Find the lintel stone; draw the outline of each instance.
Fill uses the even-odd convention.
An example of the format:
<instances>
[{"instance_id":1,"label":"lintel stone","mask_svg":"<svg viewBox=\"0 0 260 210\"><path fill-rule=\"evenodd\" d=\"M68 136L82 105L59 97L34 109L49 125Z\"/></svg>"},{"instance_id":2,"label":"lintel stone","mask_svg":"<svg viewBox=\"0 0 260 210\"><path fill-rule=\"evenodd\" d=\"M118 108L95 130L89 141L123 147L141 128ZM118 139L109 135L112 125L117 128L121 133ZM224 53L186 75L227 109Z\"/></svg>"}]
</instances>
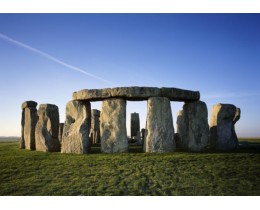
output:
<instances>
[{"instance_id":1,"label":"lintel stone","mask_svg":"<svg viewBox=\"0 0 260 210\"><path fill-rule=\"evenodd\" d=\"M78 91L73 93L73 100L81 100L96 101L100 101L111 98L120 98L131 101L137 101L148 100L148 98L153 97L164 97L168 98L172 101L186 101L184 102L198 101L200 98L200 92L198 91L194 91L175 88L168 88L162 87L164 88L150 87L115 87L117 88L95 89L86 89Z\"/></svg>"}]
</instances>

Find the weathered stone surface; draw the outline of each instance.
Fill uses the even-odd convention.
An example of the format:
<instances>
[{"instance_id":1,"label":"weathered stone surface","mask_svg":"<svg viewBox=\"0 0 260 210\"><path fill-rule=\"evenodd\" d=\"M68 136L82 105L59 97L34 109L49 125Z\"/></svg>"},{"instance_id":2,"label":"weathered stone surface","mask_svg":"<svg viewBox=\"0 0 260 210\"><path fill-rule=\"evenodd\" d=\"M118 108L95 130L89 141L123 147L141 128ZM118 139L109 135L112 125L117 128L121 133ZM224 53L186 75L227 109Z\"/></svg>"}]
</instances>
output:
<instances>
[{"instance_id":1,"label":"weathered stone surface","mask_svg":"<svg viewBox=\"0 0 260 210\"><path fill-rule=\"evenodd\" d=\"M181 110L177 112L176 128L176 133L175 137L176 136L175 140L176 144L176 147L182 147L182 141L181 136L183 135L184 125L183 110Z\"/></svg>"},{"instance_id":2,"label":"weathered stone surface","mask_svg":"<svg viewBox=\"0 0 260 210\"><path fill-rule=\"evenodd\" d=\"M24 125L24 135L25 149L34 150L35 150L35 129L38 119L37 113L37 109L34 107L28 107L24 109L24 118L25 116Z\"/></svg>"},{"instance_id":3,"label":"weathered stone surface","mask_svg":"<svg viewBox=\"0 0 260 210\"><path fill-rule=\"evenodd\" d=\"M237 136L235 132L234 124L237 122L240 117L240 109L231 104L217 104L213 106L211 115L210 124L210 140L211 146L213 149L220 150L229 150L234 149L238 147L238 141Z\"/></svg>"},{"instance_id":4,"label":"weathered stone surface","mask_svg":"<svg viewBox=\"0 0 260 210\"><path fill-rule=\"evenodd\" d=\"M127 100L134 100L132 101L139 100L147 100L149 97L156 96L160 95L160 89L155 87L118 87L116 88L112 88L111 91L111 96L114 97L118 97L123 98Z\"/></svg>"},{"instance_id":5,"label":"weathered stone surface","mask_svg":"<svg viewBox=\"0 0 260 210\"><path fill-rule=\"evenodd\" d=\"M69 153L84 154L89 152L90 148L90 141L89 137L91 118L91 106L89 102L85 101L69 101L66 106L66 118L63 131L62 144L61 152L64 153Z\"/></svg>"},{"instance_id":6,"label":"weathered stone surface","mask_svg":"<svg viewBox=\"0 0 260 210\"><path fill-rule=\"evenodd\" d=\"M73 93L73 99L76 100L81 100L98 101L103 100L111 97L111 89L109 88L105 88L107 89L86 89L78 91Z\"/></svg>"},{"instance_id":7,"label":"weathered stone surface","mask_svg":"<svg viewBox=\"0 0 260 210\"><path fill-rule=\"evenodd\" d=\"M208 114L207 107L205 103L201 101L196 101L198 102L186 103L184 104L183 109L182 115L182 119L178 119L181 121L183 120L183 122L179 122L179 126L180 134L181 143L182 147L188 151L201 151L206 150L207 147L209 142L209 135Z\"/></svg>"},{"instance_id":8,"label":"weathered stone surface","mask_svg":"<svg viewBox=\"0 0 260 210\"><path fill-rule=\"evenodd\" d=\"M23 102L21 107L23 108L21 109L24 109L28 107L36 108L37 104L37 102L33 101L26 101L24 102Z\"/></svg>"},{"instance_id":9,"label":"weathered stone surface","mask_svg":"<svg viewBox=\"0 0 260 210\"><path fill-rule=\"evenodd\" d=\"M130 121L131 123L130 125L131 135L132 140L135 135L136 137L139 131L140 133L140 123L139 114L137 113L131 113L130 117Z\"/></svg>"},{"instance_id":10,"label":"weathered stone surface","mask_svg":"<svg viewBox=\"0 0 260 210\"><path fill-rule=\"evenodd\" d=\"M95 109L92 109L91 112L91 128L90 133L92 144L96 144L100 143L100 111Z\"/></svg>"},{"instance_id":11,"label":"weathered stone surface","mask_svg":"<svg viewBox=\"0 0 260 210\"><path fill-rule=\"evenodd\" d=\"M62 139L63 133L64 123L60 123L59 126L59 139L60 145L62 143Z\"/></svg>"},{"instance_id":12,"label":"weathered stone surface","mask_svg":"<svg viewBox=\"0 0 260 210\"><path fill-rule=\"evenodd\" d=\"M116 87L118 88L114 88L110 89L111 88L103 89L86 89L78 91L73 93L73 99L76 100L85 100L94 101L103 100L111 98L122 98L126 100L135 101L148 100L148 98L153 97L166 97L173 101L196 101L200 99L200 94L198 91L194 91L186 90L175 88L168 88L146 87Z\"/></svg>"},{"instance_id":13,"label":"weathered stone surface","mask_svg":"<svg viewBox=\"0 0 260 210\"><path fill-rule=\"evenodd\" d=\"M102 102L102 108L100 118L100 122L101 144L101 151L105 153L116 153L127 152L128 150L128 145L126 127L126 101L122 99L107 99Z\"/></svg>"},{"instance_id":14,"label":"weathered stone surface","mask_svg":"<svg viewBox=\"0 0 260 210\"><path fill-rule=\"evenodd\" d=\"M22 110L21 125L21 132L20 147L21 149L25 149L25 144L24 135L24 131L25 117L25 111L23 108Z\"/></svg>"},{"instance_id":15,"label":"weathered stone surface","mask_svg":"<svg viewBox=\"0 0 260 210\"><path fill-rule=\"evenodd\" d=\"M36 149L37 151L50 152L59 152L60 150L60 143L58 139L59 129L59 113L58 108L56 105L48 104L41 104L38 111L38 119L39 117L36 127Z\"/></svg>"},{"instance_id":16,"label":"weathered stone surface","mask_svg":"<svg viewBox=\"0 0 260 210\"><path fill-rule=\"evenodd\" d=\"M148 106L147 113L145 142L144 149L145 152L171 152L175 151L174 131L170 101L168 98L162 97L152 97L148 99Z\"/></svg>"}]
</instances>

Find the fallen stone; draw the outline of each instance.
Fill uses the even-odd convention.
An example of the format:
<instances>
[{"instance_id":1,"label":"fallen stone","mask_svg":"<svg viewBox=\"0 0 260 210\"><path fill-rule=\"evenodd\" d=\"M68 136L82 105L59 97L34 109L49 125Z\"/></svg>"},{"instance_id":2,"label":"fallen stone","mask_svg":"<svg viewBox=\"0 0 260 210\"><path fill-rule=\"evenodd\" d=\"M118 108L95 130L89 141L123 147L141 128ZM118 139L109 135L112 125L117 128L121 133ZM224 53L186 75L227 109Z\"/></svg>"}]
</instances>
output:
<instances>
[{"instance_id":1,"label":"fallen stone","mask_svg":"<svg viewBox=\"0 0 260 210\"><path fill-rule=\"evenodd\" d=\"M181 132L181 141L182 147L188 151L202 151L206 150L209 142L209 135L208 114L207 107L205 103L201 101L198 101L190 103L185 103L183 107L183 115L182 113L183 121L183 128Z\"/></svg>"},{"instance_id":2,"label":"fallen stone","mask_svg":"<svg viewBox=\"0 0 260 210\"><path fill-rule=\"evenodd\" d=\"M122 99L107 99L102 102L102 108L100 118L100 124L101 146L101 151L105 153L120 153L127 152L128 150L128 145L126 127L126 101Z\"/></svg>"},{"instance_id":3,"label":"fallen stone","mask_svg":"<svg viewBox=\"0 0 260 210\"><path fill-rule=\"evenodd\" d=\"M186 90L175 88L168 88L146 87L116 87L118 88L114 88L110 89L111 88L103 89L86 89L78 91L73 93L73 99L75 100L79 100L98 101L107 99L112 98L120 98L131 101L137 101L148 100L148 98L153 97L166 97L173 101L196 101L200 99L200 94L198 91L194 91Z\"/></svg>"},{"instance_id":4,"label":"fallen stone","mask_svg":"<svg viewBox=\"0 0 260 210\"><path fill-rule=\"evenodd\" d=\"M36 127L36 149L37 151L50 152L59 152L60 150L60 143L58 138L59 130L59 113L58 108L56 105L48 104L41 104L38 111L38 119L39 117Z\"/></svg>"},{"instance_id":5,"label":"fallen stone","mask_svg":"<svg viewBox=\"0 0 260 210\"><path fill-rule=\"evenodd\" d=\"M168 98L162 97L152 97L148 99L147 119L146 122L146 133L144 149L145 152L161 152L159 153L167 152L171 152L175 151L174 131L170 101Z\"/></svg>"},{"instance_id":6,"label":"fallen stone","mask_svg":"<svg viewBox=\"0 0 260 210\"><path fill-rule=\"evenodd\" d=\"M90 142L89 135L90 131L91 115L91 106L89 102L85 101L69 101L66 106L66 118L63 131L62 144L61 152L64 153L69 153L84 154L89 152L90 150Z\"/></svg>"},{"instance_id":7,"label":"fallen stone","mask_svg":"<svg viewBox=\"0 0 260 210\"><path fill-rule=\"evenodd\" d=\"M215 104L217 105L213 105L210 122L210 140L211 146L213 149L225 151L223 150L230 150L238 148L238 141L237 136L235 132L234 124L239 120L240 116L240 109L231 104Z\"/></svg>"}]
</instances>

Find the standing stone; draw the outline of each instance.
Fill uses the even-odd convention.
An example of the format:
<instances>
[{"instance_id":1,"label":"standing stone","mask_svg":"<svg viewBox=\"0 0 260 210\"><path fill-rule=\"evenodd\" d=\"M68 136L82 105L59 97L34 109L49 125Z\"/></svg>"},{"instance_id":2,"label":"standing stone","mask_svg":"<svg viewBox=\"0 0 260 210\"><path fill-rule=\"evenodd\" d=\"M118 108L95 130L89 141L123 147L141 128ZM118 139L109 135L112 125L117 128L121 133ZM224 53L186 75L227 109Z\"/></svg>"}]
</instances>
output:
<instances>
[{"instance_id":1,"label":"standing stone","mask_svg":"<svg viewBox=\"0 0 260 210\"><path fill-rule=\"evenodd\" d=\"M152 97L148 99L147 117L146 124L146 133L144 149L145 152L171 152L175 151L174 131L170 101L168 98L162 97Z\"/></svg>"},{"instance_id":2,"label":"standing stone","mask_svg":"<svg viewBox=\"0 0 260 210\"><path fill-rule=\"evenodd\" d=\"M202 151L206 149L208 145L209 135L208 114L207 107L205 103L201 101L196 101L198 102L186 103L184 104L183 109L183 122L179 123L183 125L179 126L181 127L183 126L180 137L182 143L182 147L188 151Z\"/></svg>"},{"instance_id":3,"label":"standing stone","mask_svg":"<svg viewBox=\"0 0 260 210\"><path fill-rule=\"evenodd\" d=\"M210 125L210 142L213 149L220 150L227 150L236 149L238 146L238 141L237 136L235 132L234 124L240 119L240 109L231 104L215 104L217 105L213 105L211 116Z\"/></svg>"},{"instance_id":4,"label":"standing stone","mask_svg":"<svg viewBox=\"0 0 260 210\"><path fill-rule=\"evenodd\" d=\"M25 116L24 112L25 113L24 109L22 109L22 113L21 124L21 134L20 145L20 149L25 149L25 145L24 134L24 130L25 118L24 114Z\"/></svg>"},{"instance_id":5,"label":"standing stone","mask_svg":"<svg viewBox=\"0 0 260 210\"><path fill-rule=\"evenodd\" d=\"M100 119L100 123L101 143L101 151L105 153L118 153L127 152L128 150L128 145L126 127L126 101L122 99L107 99L102 102L102 107Z\"/></svg>"},{"instance_id":6,"label":"standing stone","mask_svg":"<svg viewBox=\"0 0 260 210\"><path fill-rule=\"evenodd\" d=\"M59 126L59 139L60 145L62 143L62 139L63 133L64 123L60 123Z\"/></svg>"},{"instance_id":7,"label":"standing stone","mask_svg":"<svg viewBox=\"0 0 260 210\"><path fill-rule=\"evenodd\" d=\"M66 118L64 126L62 141L62 145L61 152L64 153L69 153L84 154L89 152L90 150L90 142L89 135L90 131L91 115L91 106L90 102L86 101L79 101L73 100L75 101L69 101L66 106Z\"/></svg>"},{"instance_id":8,"label":"standing stone","mask_svg":"<svg viewBox=\"0 0 260 210\"><path fill-rule=\"evenodd\" d=\"M133 113L131 113L130 122L131 120L131 137L133 140L134 136L138 136L137 135L140 130L140 123L139 114L135 112Z\"/></svg>"},{"instance_id":9,"label":"standing stone","mask_svg":"<svg viewBox=\"0 0 260 210\"><path fill-rule=\"evenodd\" d=\"M60 143L58 138L59 132L59 111L57 106L56 105L48 104L41 104L38 111L38 115L39 119L36 126L36 149L37 151L50 152L59 152L60 150Z\"/></svg>"},{"instance_id":10,"label":"standing stone","mask_svg":"<svg viewBox=\"0 0 260 210\"><path fill-rule=\"evenodd\" d=\"M100 143L100 111L96 109L92 109L91 112L91 129L90 133L92 144L95 144Z\"/></svg>"},{"instance_id":11,"label":"standing stone","mask_svg":"<svg viewBox=\"0 0 260 210\"><path fill-rule=\"evenodd\" d=\"M143 127L141 130L141 138L143 142L145 138L145 129Z\"/></svg>"},{"instance_id":12,"label":"standing stone","mask_svg":"<svg viewBox=\"0 0 260 210\"><path fill-rule=\"evenodd\" d=\"M176 147L179 148L183 147L182 138L184 131L184 125L183 110L180 110L177 114L176 129L176 133L174 137L176 143Z\"/></svg>"},{"instance_id":13,"label":"standing stone","mask_svg":"<svg viewBox=\"0 0 260 210\"><path fill-rule=\"evenodd\" d=\"M22 133L21 138L21 142L20 147L23 148L31 150L35 150L35 127L38 119L36 105L37 107L37 103L33 101L27 101L22 104L22 123L21 121L22 127L21 131Z\"/></svg>"}]
</instances>

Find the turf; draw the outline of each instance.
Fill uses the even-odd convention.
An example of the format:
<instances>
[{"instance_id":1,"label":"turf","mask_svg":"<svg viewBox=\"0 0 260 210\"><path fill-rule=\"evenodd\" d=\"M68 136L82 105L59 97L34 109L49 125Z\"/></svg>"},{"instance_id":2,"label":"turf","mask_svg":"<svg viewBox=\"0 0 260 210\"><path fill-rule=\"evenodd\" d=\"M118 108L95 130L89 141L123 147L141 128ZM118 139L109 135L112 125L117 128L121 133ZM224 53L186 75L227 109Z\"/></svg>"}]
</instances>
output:
<instances>
[{"instance_id":1,"label":"turf","mask_svg":"<svg viewBox=\"0 0 260 210\"><path fill-rule=\"evenodd\" d=\"M53 153L46 153L34 151L22 150L18 148L19 142L0 142L0 195L255 195L260 196L260 158L259 149L239 149L238 151L230 153L191 153L177 152L169 154L155 154L141 153L141 147L130 146L130 153L124 154L101 154L98 147L93 147L91 154L84 155Z\"/></svg>"}]
</instances>

